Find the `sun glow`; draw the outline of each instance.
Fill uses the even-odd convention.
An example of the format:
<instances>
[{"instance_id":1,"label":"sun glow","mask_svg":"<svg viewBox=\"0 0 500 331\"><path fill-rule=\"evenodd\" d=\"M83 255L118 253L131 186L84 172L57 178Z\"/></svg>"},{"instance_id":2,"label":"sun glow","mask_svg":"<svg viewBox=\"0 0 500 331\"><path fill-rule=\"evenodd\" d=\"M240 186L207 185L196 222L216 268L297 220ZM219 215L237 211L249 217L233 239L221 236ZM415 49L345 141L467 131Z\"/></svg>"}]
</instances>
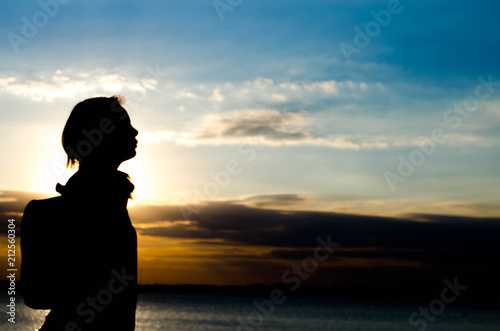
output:
<instances>
[{"instance_id":1,"label":"sun glow","mask_svg":"<svg viewBox=\"0 0 500 331\"><path fill-rule=\"evenodd\" d=\"M149 169L148 164L146 157L142 156L137 156L130 160L124 162L118 169L128 174L132 183L134 184L135 188L132 194L133 198L128 204L132 206L139 203L146 203L155 200L152 182L154 177Z\"/></svg>"}]
</instances>

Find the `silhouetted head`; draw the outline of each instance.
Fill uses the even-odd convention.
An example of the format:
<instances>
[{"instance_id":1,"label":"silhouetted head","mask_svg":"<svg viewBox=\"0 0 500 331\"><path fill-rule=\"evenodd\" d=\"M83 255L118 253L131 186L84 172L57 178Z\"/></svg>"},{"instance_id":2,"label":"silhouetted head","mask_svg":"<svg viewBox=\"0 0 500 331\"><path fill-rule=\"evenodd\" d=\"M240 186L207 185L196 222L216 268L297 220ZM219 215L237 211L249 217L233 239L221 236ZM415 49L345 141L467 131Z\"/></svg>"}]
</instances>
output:
<instances>
[{"instance_id":1,"label":"silhouetted head","mask_svg":"<svg viewBox=\"0 0 500 331\"><path fill-rule=\"evenodd\" d=\"M78 162L80 166L85 164L102 165L116 165L116 168L122 162L134 157L136 153L137 142L136 138L138 131L132 126L127 112L122 106L123 98L118 96L111 97L100 97L87 99L77 104L73 109L65 125L62 136L62 143L65 151L68 157L68 166L72 167Z\"/></svg>"}]
</instances>

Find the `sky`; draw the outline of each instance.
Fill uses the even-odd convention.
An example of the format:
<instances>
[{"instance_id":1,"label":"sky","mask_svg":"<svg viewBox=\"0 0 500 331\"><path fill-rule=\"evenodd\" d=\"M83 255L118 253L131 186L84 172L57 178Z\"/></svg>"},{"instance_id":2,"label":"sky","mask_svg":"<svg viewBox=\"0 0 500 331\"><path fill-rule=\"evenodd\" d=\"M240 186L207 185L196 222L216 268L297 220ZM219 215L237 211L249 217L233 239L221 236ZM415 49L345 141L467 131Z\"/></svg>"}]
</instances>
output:
<instances>
[{"instance_id":1,"label":"sky","mask_svg":"<svg viewBox=\"0 0 500 331\"><path fill-rule=\"evenodd\" d=\"M232 1L191 0L175 1L34 1L6 0L0 6L0 184L1 244L6 245L6 219L14 217L19 223L27 201L56 195L55 186L71 177L59 137L73 105L88 97L124 95L133 126L139 130L137 156L121 165L135 185L134 198L129 204L129 213L139 235L139 283L241 284L278 282L286 270L314 252L318 237L331 239L342 246L309 277L312 282L356 281L420 275L441 283L444 274L459 275L490 266L500 225L499 183L500 83L498 1L319 1L276 0ZM470 258L463 260L463 242L471 243Z\"/></svg>"}]
</instances>

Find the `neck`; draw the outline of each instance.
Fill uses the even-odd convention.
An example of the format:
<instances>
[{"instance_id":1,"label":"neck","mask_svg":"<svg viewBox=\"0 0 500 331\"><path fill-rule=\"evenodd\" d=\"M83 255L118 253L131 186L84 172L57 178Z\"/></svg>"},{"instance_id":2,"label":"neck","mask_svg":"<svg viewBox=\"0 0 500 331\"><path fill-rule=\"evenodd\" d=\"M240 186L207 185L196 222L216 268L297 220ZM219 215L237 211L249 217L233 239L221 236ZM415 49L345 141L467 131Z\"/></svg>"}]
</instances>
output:
<instances>
[{"instance_id":1,"label":"neck","mask_svg":"<svg viewBox=\"0 0 500 331\"><path fill-rule=\"evenodd\" d=\"M116 161L112 161L106 160L108 161L99 160L101 161L90 161L84 162L79 165L79 171L89 172L110 172L117 171L118 167L120 166L121 162Z\"/></svg>"}]
</instances>

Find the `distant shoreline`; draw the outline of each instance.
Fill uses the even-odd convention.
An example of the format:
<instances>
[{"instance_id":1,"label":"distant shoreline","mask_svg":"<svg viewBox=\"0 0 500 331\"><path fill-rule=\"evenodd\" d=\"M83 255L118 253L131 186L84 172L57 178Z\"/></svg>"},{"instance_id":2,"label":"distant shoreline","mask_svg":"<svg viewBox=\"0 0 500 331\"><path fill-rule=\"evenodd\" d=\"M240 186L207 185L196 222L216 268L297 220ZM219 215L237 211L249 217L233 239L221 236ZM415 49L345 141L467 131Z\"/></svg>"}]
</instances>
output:
<instances>
[{"instance_id":1,"label":"distant shoreline","mask_svg":"<svg viewBox=\"0 0 500 331\"><path fill-rule=\"evenodd\" d=\"M239 285L207 285L185 284L176 285L156 284L139 285L139 293L187 294L251 296L269 296L273 290L280 289L288 297L303 297L337 299L403 301L428 301L439 295L442 284L430 283L411 283L402 281L398 283L392 282L367 283L363 284L347 283L321 284L304 284L295 291L290 290L290 285L280 283L269 285L263 284ZM484 307L498 307L497 294L493 293L492 289L485 284L484 286L477 286L469 288L453 305L459 305L463 304ZM22 282L16 282L19 289L18 294L22 293ZM8 281L0 281L5 290L8 286Z\"/></svg>"}]
</instances>

